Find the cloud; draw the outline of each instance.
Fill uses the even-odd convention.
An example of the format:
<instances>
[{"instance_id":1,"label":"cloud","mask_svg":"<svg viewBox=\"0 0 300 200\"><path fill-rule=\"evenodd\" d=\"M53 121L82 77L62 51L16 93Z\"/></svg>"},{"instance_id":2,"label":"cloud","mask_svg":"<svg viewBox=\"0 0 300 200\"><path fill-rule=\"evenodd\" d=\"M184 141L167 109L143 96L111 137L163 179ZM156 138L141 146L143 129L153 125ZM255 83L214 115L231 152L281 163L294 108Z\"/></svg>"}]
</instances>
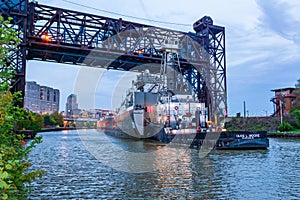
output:
<instances>
[{"instance_id":1,"label":"cloud","mask_svg":"<svg viewBox=\"0 0 300 200\"><path fill-rule=\"evenodd\" d=\"M300 27L299 20L294 14L293 16L291 10L292 5L281 1L255 1L260 12L256 15L252 15L256 22L250 26L240 26L236 24L230 24L226 26L227 34L226 42L227 54L227 65L228 101L230 115L234 115L237 112L241 112L242 108L242 102L246 101L251 115L261 115L261 110L268 110L269 114L273 112L272 105L269 100L274 94L269 90L286 87L293 87L294 83L299 77L300 49L300 43L299 39Z\"/></svg>"},{"instance_id":2,"label":"cloud","mask_svg":"<svg viewBox=\"0 0 300 200\"><path fill-rule=\"evenodd\" d=\"M292 10L292 5L288 4L287 2L277 1L268 1L256 0L256 2L262 12L261 21L263 23L259 24L263 27L268 28L277 34L284 38L293 42L297 45L300 45L300 21L295 18L291 13L290 10Z\"/></svg>"}]
</instances>

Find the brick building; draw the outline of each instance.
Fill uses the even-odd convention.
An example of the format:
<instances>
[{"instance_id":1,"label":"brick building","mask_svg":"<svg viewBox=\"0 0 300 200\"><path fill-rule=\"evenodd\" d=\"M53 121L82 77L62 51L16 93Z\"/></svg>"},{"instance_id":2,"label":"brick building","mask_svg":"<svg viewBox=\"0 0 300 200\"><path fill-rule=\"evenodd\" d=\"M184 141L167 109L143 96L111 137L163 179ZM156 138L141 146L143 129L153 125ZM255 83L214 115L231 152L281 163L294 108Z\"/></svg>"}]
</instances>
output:
<instances>
[{"instance_id":1,"label":"brick building","mask_svg":"<svg viewBox=\"0 0 300 200\"><path fill-rule=\"evenodd\" d=\"M287 115L291 109L292 105L296 98L295 90L297 89L293 88L282 88L280 89L275 89L270 91L276 92L275 93L275 97L270 100L274 103L274 114L272 115L279 116L282 111L282 115Z\"/></svg>"}]
</instances>

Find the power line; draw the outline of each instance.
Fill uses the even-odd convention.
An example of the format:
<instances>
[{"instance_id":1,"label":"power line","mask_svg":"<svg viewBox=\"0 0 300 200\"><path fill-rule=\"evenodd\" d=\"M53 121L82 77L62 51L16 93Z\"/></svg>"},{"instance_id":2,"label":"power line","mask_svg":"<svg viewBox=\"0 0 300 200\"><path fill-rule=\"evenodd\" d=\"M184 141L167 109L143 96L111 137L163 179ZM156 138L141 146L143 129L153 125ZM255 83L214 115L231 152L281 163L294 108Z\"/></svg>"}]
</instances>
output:
<instances>
[{"instance_id":1,"label":"power line","mask_svg":"<svg viewBox=\"0 0 300 200\"><path fill-rule=\"evenodd\" d=\"M158 23L163 24L168 24L182 26L192 26L189 24L185 24L169 22L156 20L149 19L137 17L129 15L122 14L110 11L105 10L92 7L88 6L78 3L73 2L69 0L62 0L62 1L79 6L94 10L96 10L102 12L111 14L120 16L125 17L131 18L133 19L137 19L145 21Z\"/></svg>"}]
</instances>

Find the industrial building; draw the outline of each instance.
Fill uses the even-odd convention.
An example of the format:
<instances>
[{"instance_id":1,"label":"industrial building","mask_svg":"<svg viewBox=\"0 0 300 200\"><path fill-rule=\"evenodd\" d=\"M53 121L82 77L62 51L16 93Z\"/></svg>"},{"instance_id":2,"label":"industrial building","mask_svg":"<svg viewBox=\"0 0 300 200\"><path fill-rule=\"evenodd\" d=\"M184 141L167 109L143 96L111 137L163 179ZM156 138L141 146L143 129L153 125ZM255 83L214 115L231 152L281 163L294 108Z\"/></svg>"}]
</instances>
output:
<instances>
[{"instance_id":1,"label":"industrial building","mask_svg":"<svg viewBox=\"0 0 300 200\"><path fill-rule=\"evenodd\" d=\"M291 87L287 88L283 88L271 90L271 91L275 92L275 97L270 100L274 103L274 116L287 115L291 109L294 101L296 100L297 95L295 94L296 88L292 88Z\"/></svg>"}]
</instances>

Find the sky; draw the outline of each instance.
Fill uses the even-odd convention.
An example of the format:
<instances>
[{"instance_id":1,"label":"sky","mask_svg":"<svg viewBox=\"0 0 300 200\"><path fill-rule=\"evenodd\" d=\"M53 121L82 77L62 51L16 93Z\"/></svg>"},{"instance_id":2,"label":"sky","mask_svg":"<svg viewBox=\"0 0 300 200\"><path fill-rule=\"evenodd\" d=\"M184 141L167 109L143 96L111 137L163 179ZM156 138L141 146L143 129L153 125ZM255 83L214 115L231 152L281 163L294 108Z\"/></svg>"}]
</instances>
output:
<instances>
[{"instance_id":1,"label":"sky","mask_svg":"<svg viewBox=\"0 0 300 200\"><path fill-rule=\"evenodd\" d=\"M207 15L213 19L215 25L225 26L226 39L225 44L226 52L228 116L234 116L239 112L243 114L243 102L245 102L248 116L265 116L274 113L273 104L269 101L275 94L270 90L281 88L294 87L300 76L300 1L294 0L225 0L213 0L209 1L197 0L174 1L170 0L161 1L157 0L130 0L126 1L116 0L105 1L99 0L89 0L88 6L84 0L39 0L38 3L115 18L121 18L116 14L111 14L92 9L94 8L136 17L167 22L174 22L184 24L190 24L190 26L183 26L157 23L121 16L124 20L131 21L188 32L193 31L192 24L199 19ZM130 78L120 72L94 69L72 65L32 61L27 61L27 68L26 77L27 81L35 81L39 84L59 89L61 93L60 106L62 112L65 108L67 96L72 93L79 93L78 102L80 108L109 108L114 107L116 98L122 98L118 95L119 87L130 83L123 84ZM82 90L79 83L86 86L93 85L90 90ZM88 81L82 79L83 74L91 76ZM86 7L70 3L71 1L88 7ZM87 98L93 93L94 98Z\"/></svg>"}]
</instances>

